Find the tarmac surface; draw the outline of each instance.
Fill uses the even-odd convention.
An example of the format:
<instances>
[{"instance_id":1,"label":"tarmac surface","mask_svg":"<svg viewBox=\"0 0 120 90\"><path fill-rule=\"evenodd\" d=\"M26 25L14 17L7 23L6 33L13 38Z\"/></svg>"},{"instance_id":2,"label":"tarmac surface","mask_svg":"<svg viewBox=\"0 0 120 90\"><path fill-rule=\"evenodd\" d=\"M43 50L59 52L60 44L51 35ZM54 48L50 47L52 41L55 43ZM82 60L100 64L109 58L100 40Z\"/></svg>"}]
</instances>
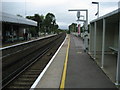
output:
<instances>
[{"instance_id":1,"label":"tarmac surface","mask_svg":"<svg viewBox=\"0 0 120 90\"><path fill-rule=\"evenodd\" d=\"M36 86L36 88L59 88L61 82L62 74L64 66L64 62L65 60L67 47L68 45L67 46L68 42L68 36L67 36L62 46L57 54L50 65L47 70L44 74L39 82Z\"/></svg>"},{"instance_id":2,"label":"tarmac surface","mask_svg":"<svg viewBox=\"0 0 120 90\"><path fill-rule=\"evenodd\" d=\"M78 90L81 88L104 88L106 90L105 88L107 88L109 90L115 90L116 86L112 82L102 70L92 58L85 52L84 53L83 45L83 41L82 39L77 37L73 35L68 35L64 43L59 51L46 71L39 82L36 86L35 88L61 88L61 83L63 86L62 88L79 88ZM68 57L67 55L68 47L69 47ZM69 37L70 39L70 44L69 42ZM66 73L63 75L64 71ZM66 69L65 71L65 67L66 65ZM63 77L64 75L64 79ZM63 81L63 83L61 82ZM70 45L70 48L69 46ZM111 88L113 89L110 89Z\"/></svg>"},{"instance_id":3,"label":"tarmac surface","mask_svg":"<svg viewBox=\"0 0 120 90\"><path fill-rule=\"evenodd\" d=\"M65 88L116 88L115 86L105 74L99 66L97 65L95 61L93 61L88 54L84 52L83 47L83 41L79 38L75 37L77 36L70 35L70 47L68 59L67 73L66 77Z\"/></svg>"}]
</instances>

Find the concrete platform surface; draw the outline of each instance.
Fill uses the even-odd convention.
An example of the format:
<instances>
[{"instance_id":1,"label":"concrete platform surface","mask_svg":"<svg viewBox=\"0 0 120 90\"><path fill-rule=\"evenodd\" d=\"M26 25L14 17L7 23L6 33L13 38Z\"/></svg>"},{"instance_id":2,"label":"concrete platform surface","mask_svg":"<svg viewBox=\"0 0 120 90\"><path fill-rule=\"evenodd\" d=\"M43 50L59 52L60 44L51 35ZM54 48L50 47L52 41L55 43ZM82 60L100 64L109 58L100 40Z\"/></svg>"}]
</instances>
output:
<instances>
[{"instance_id":1,"label":"concrete platform surface","mask_svg":"<svg viewBox=\"0 0 120 90\"><path fill-rule=\"evenodd\" d=\"M38 83L36 87L34 88L60 88L62 84L62 82L61 84L62 78L64 81L64 88L108 88L111 90L116 90L116 86L112 82L106 75L93 59L85 52L84 53L83 45L83 41L79 38L73 35L70 35L70 37L68 37L68 35L65 41L65 42L60 50L50 65L47 70L44 74L40 81ZM70 46L68 56L68 61L66 66L67 66L66 72L65 76L66 75L64 79L63 79L63 75L64 67L66 61L67 49L69 45L69 38L70 38ZM112 89L110 89L111 87Z\"/></svg>"},{"instance_id":2,"label":"concrete platform surface","mask_svg":"<svg viewBox=\"0 0 120 90\"><path fill-rule=\"evenodd\" d=\"M106 73L103 73L102 69L97 65L95 61L92 60L88 54L84 52L83 47L83 41L79 38L75 36L71 35L70 38L70 46L68 58L67 73L66 75L65 88L116 88L116 87L105 74Z\"/></svg>"},{"instance_id":3,"label":"concrete platform surface","mask_svg":"<svg viewBox=\"0 0 120 90\"><path fill-rule=\"evenodd\" d=\"M63 68L66 55L67 45L68 47L67 43L68 45L68 38L67 36L65 42L58 53L49 67L42 78L41 79L37 85L36 88L59 88L60 86L61 79L62 75Z\"/></svg>"},{"instance_id":4,"label":"concrete platform surface","mask_svg":"<svg viewBox=\"0 0 120 90\"><path fill-rule=\"evenodd\" d=\"M28 43L39 40L45 38L50 37L55 35L57 34L52 34L50 35L42 36L35 38L35 37L30 39L30 40L17 41L15 41L12 43L13 42L2 43L1 48L0 46L0 50L3 49L4 49L16 46Z\"/></svg>"}]
</instances>

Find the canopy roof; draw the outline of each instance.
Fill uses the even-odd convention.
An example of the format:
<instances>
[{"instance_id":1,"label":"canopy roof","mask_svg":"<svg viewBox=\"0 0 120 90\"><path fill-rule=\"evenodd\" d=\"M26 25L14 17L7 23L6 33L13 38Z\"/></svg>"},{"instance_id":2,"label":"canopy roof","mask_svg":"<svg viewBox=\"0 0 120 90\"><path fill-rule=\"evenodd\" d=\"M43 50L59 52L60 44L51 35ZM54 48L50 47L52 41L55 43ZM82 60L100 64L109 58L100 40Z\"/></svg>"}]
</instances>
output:
<instances>
[{"instance_id":1,"label":"canopy roof","mask_svg":"<svg viewBox=\"0 0 120 90\"><path fill-rule=\"evenodd\" d=\"M37 22L34 21L29 19L24 18L19 16L13 15L3 12L1 13L0 11L0 19L1 17L0 21L5 22L19 24L21 24L33 26L37 26Z\"/></svg>"},{"instance_id":2,"label":"canopy roof","mask_svg":"<svg viewBox=\"0 0 120 90\"><path fill-rule=\"evenodd\" d=\"M116 9L118 10L115 10L105 15L91 21L90 23L92 23L100 20L104 18L109 18L107 17L116 16L114 18L112 17L111 19L115 19L119 20L120 10L120 9Z\"/></svg>"}]
</instances>

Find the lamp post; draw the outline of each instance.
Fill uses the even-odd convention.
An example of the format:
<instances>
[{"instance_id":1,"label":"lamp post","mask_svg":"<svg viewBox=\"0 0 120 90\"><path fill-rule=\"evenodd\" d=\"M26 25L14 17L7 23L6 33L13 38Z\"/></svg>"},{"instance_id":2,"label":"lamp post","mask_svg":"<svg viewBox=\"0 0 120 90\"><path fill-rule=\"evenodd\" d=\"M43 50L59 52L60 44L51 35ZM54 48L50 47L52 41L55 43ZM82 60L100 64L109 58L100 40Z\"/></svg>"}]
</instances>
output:
<instances>
[{"instance_id":1,"label":"lamp post","mask_svg":"<svg viewBox=\"0 0 120 90\"><path fill-rule=\"evenodd\" d=\"M26 16L26 0L25 1L25 18Z\"/></svg>"},{"instance_id":2,"label":"lamp post","mask_svg":"<svg viewBox=\"0 0 120 90\"><path fill-rule=\"evenodd\" d=\"M97 15L98 18L99 16L99 2L92 2L92 4L97 4L98 8L97 9L97 14L96 12L95 17Z\"/></svg>"},{"instance_id":3,"label":"lamp post","mask_svg":"<svg viewBox=\"0 0 120 90\"><path fill-rule=\"evenodd\" d=\"M87 53L88 49L88 10L86 9L73 9L71 10L67 10L70 11L77 11L77 16L78 20L76 21L80 21L84 22L85 27L84 38L84 51L86 51ZM82 11L86 12L86 19L85 20L81 20L80 17L85 17L81 15L80 16L80 12L82 12Z\"/></svg>"}]
</instances>

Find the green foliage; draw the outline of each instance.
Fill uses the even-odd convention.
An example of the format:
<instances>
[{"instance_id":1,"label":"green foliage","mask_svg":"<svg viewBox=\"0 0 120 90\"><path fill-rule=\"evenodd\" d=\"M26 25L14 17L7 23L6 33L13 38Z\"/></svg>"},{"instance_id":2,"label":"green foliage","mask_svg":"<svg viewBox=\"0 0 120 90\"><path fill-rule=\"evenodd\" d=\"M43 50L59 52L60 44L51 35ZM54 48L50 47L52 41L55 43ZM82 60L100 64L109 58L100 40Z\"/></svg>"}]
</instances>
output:
<instances>
[{"instance_id":1,"label":"green foliage","mask_svg":"<svg viewBox=\"0 0 120 90\"><path fill-rule=\"evenodd\" d=\"M24 17L22 15L18 14L16 15L19 17Z\"/></svg>"},{"instance_id":2,"label":"green foliage","mask_svg":"<svg viewBox=\"0 0 120 90\"><path fill-rule=\"evenodd\" d=\"M34 14L34 16L27 16L26 18L33 20L37 22L37 26L36 30L37 34L39 32L44 32L45 34L48 33L48 34L51 33L58 33L58 29L59 27L56 23L55 15L51 13L49 13L45 16L37 14ZM32 32L33 34L33 31ZM34 31L34 33L35 33L35 32Z\"/></svg>"},{"instance_id":3,"label":"green foliage","mask_svg":"<svg viewBox=\"0 0 120 90\"><path fill-rule=\"evenodd\" d=\"M37 31L37 35L38 33L42 27L41 27L44 20L44 16L42 14L41 16L38 14L34 14L34 16L27 16L26 18L36 21L37 22L36 33Z\"/></svg>"},{"instance_id":4,"label":"green foliage","mask_svg":"<svg viewBox=\"0 0 120 90\"><path fill-rule=\"evenodd\" d=\"M71 23L73 24L69 25L69 29L68 33L72 32L76 32L77 28L76 30L77 24L75 23Z\"/></svg>"},{"instance_id":5,"label":"green foliage","mask_svg":"<svg viewBox=\"0 0 120 90\"><path fill-rule=\"evenodd\" d=\"M35 37L37 33L36 29L34 28L36 27L31 27L29 30L30 34L31 32L32 37Z\"/></svg>"},{"instance_id":6,"label":"green foliage","mask_svg":"<svg viewBox=\"0 0 120 90\"><path fill-rule=\"evenodd\" d=\"M83 27L80 27L80 29L81 31L79 32L83 33L84 29L83 31Z\"/></svg>"},{"instance_id":7,"label":"green foliage","mask_svg":"<svg viewBox=\"0 0 120 90\"><path fill-rule=\"evenodd\" d=\"M50 13L48 13L45 17L44 24L45 22L46 31L49 33L54 32L55 34L55 26L56 22L54 14Z\"/></svg>"}]
</instances>

